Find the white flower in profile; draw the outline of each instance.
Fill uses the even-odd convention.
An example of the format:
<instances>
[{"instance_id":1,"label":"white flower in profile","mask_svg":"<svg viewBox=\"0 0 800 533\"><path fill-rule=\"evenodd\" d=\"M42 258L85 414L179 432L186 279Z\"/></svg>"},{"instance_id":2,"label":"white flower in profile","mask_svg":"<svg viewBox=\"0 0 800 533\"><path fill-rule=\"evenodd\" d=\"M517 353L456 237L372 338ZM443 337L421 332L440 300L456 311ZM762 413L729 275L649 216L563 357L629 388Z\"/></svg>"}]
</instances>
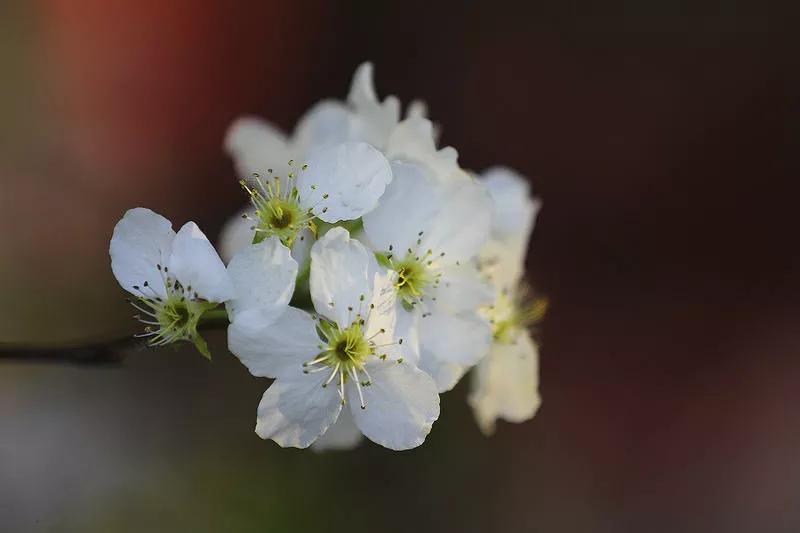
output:
<instances>
[{"instance_id":1,"label":"white flower in profile","mask_svg":"<svg viewBox=\"0 0 800 533\"><path fill-rule=\"evenodd\" d=\"M136 317L147 326L145 332L136 336L146 338L150 346L160 346L180 341L191 341L204 356L210 357L206 344L197 331L198 324L204 313L233 297L233 286L224 265L211 244L194 222L188 222L175 233L169 220L144 207L128 210L115 227L110 244L110 252L112 271L122 287L136 297L130 303L141 313Z\"/></svg>"},{"instance_id":2,"label":"white flower in profile","mask_svg":"<svg viewBox=\"0 0 800 533\"><path fill-rule=\"evenodd\" d=\"M254 375L276 378L259 404L256 431L264 439L270 438L283 447L307 447L336 422L343 408L349 409L354 425L370 440L394 450L409 449L421 445L439 414L439 397L433 380L406 358L404 340L396 335L392 280L368 251L343 228L332 228L311 249L310 288L315 314L285 305L297 267L287 250L275 236L237 254L228 267L238 293L249 296L230 301L229 348ZM257 294L269 294L264 299Z\"/></svg>"},{"instance_id":3,"label":"white flower in profile","mask_svg":"<svg viewBox=\"0 0 800 533\"><path fill-rule=\"evenodd\" d=\"M492 292L477 270L474 259L488 235L492 213L492 202L484 186L464 173L464 179L438 180L428 168L415 163L395 161L391 164L395 178L381 199L379 208L363 217L365 238L386 268L395 273L394 289L397 296L397 311L402 323L407 322L419 328L419 366L433 377L440 392L451 389L468 369L475 364L488 352L491 341L491 326L479 313L479 308L492 302Z\"/></svg>"},{"instance_id":4,"label":"white flower in profile","mask_svg":"<svg viewBox=\"0 0 800 533\"><path fill-rule=\"evenodd\" d=\"M541 319L546 309L546 300L530 300L523 282L524 262L535 219L541 205L539 201L531 197L528 181L510 169L496 167L485 172L482 179L491 193L496 208L492 223L492 237L480 253L481 270L494 286L496 294L494 303L483 311L493 326L493 343L489 354L473 371L471 391L468 400L473 409L478 425L485 434L494 433L497 419L518 423L532 418L540 407L538 348L531 336L529 327Z\"/></svg>"}]
</instances>

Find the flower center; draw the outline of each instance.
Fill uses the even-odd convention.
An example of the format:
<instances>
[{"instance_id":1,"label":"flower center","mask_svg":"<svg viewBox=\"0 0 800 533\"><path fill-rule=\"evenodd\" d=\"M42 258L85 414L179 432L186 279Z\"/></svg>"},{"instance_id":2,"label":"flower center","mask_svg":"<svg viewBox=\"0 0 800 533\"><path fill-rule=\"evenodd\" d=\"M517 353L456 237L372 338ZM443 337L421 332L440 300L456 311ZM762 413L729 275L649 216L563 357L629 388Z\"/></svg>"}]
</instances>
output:
<instances>
[{"instance_id":1,"label":"flower center","mask_svg":"<svg viewBox=\"0 0 800 533\"><path fill-rule=\"evenodd\" d=\"M483 313L489 320L492 326L494 343L506 344L513 343L519 331L535 324L543 318L547 308L547 300L542 298L537 299L524 303L516 300L504 292L499 296L494 305L484 308Z\"/></svg>"},{"instance_id":2,"label":"flower center","mask_svg":"<svg viewBox=\"0 0 800 533\"><path fill-rule=\"evenodd\" d=\"M304 208L300 203L298 190L295 185L295 176L291 172L282 187L282 179L277 176L271 176L266 180L262 180L258 174L253 175L256 185L251 188L243 179L241 184L249 194L251 202L256 211L253 219L248 215L243 216L255 223L253 228L256 232L253 243L258 243L271 236L277 236L283 244L290 248L297 236L302 230L307 228L316 234L315 216L311 209Z\"/></svg>"},{"instance_id":3,"label":"flower center","mask_svg":"<svg viewBox=\"0 0 800 533\"><path fill-rule=\"evenodd\" d=\"M438 282L438 275L432 272L430 266L432 262L429 258L430 251L421 257L414 254L412 250L408 250L404 258L398 259L391 253L378 255L378 259L383 265L397 273L397 277L394 286L403 306L409 310L421 300L425 294L426 289Z\"/></svg>"},{"instance_id":4,"label":"flower center","mask_svg":"<svg viewBox=\"0 0 800 533\"><path fill-rule=\"evenodd\" d=\"M273 213L269 221L269 226L277 230L285 229L291 226L294 219L294 214L290 206L285 206Z\"/></svg>"},{"instance_id":5,"label":"flower center","mask_svg":"<svg viewBox=\"0 0 800 533\"><path fill-rule=\"evenodd\" d=\"M322 350L314 364L319 363L331 368L339 367L344 372L344 379L346 382L352 370L362 370L367 357L375 354L375 344L365 337L363 319L358 319L346 329L341 329L334 323L320 318L318 326L321 337L325 340L325 344L320 346Z\"/></svg>"},{"instance_id":6,"label":"flower center","mask_svg":"<svg viewBox=\"0 0 800 533\"><path fill-rule=\"evenodd\" d=\"M343 405L345 402L344 385L351 380L355 385L359 396L361 408L366 409L362 388L371 386L372 382L366 367L367 360L373 356L386 359L388 355L379 353L380 348L396 344L402 344L402 339L388 344L377 344L374 340L377 336L386 333L383 328L367 338L365 326L369 319L362 318L359 312L352 324L343 330L335 323L320 317L315 317L318 334L323 342L319 346L320 351L315 359L303 364L303 371L306 375L328 370L330 374L321 387L326 387L334 380ZM370 312L375 307L370 304ZM402 363L402 359L398 359L397 363Z\"/></svg>"},{"instance_id":7,"label":"flower center","mask_svg":"<svg viewBox=\"0 0 800 533\"><path fill-rule=\"evenodd\" d=\"M197 332L197 326L203 314L218 305L200 299L190 286L185 287L169 275L168 268L156 265L162 276L167 296L162 297L145 281L142 285L132 287L141 294L136 300L128 301L140 313L134 317L146 325L144 333L134 335L138 338L146 338L149 346L161 346L180 341L191 341L205 354L198 343L203 344Z\"/></svg>"},{"instance_id":8,"label":"flower center","mask_svg":"<svg viewBox=\"0 0 800 533\"><path fill-rule=\"evenodd\" d=\"M156 308L157 319L162 330L166 330L185 331L194 313L189 310L187 301L177 298L172 294L168 299Z\"/></svg>"}]
</instances>

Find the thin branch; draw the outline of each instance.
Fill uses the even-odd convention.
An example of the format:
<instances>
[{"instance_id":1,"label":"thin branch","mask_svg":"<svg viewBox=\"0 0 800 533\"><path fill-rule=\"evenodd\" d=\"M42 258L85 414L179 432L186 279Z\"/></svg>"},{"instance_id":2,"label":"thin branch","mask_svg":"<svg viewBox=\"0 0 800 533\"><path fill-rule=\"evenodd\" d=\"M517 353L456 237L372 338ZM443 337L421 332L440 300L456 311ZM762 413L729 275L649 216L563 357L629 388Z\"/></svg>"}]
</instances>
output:
<instances>
[{"instance_id":1,"label":"thin branch","mask_svg":"<svg viewBox=\"0 0 800 533\"><path fill-rule=\"evenodd\" d=\"M139 342L131 336L108 341L69 346L41 346L19 345L0 343L0 361L6 361L67 364L86 365L120 365L126 350L136 346Z\"/></svg>"},{"instance_id":2,"label":"thin branch","mask_svg":"<svg viewBox=\"0 0 800 533\"><path fill-rule=\"evenodd\" d=\"M6 361L85 365L90 366L117 365L121 363L126 351L139 347L143 348L147 347L147 343L130 335L125 337L101 341L89 341L81 344L45 346L19 345L0 342L0 362ZM199 332L225 328L229 325L227 313L223 309L209 311L202 317L198 327Z\"/></svg>"}]
</instances>

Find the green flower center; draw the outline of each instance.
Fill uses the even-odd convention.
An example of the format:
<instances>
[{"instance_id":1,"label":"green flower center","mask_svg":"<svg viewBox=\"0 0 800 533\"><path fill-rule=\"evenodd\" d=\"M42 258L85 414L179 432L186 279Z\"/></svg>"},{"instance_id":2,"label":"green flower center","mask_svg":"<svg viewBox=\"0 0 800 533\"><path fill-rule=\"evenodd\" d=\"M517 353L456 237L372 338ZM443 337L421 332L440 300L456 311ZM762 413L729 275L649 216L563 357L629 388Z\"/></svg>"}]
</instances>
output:
<instances>
[{"instance_id":1,"label":"green flower center","mask_svg":"<svg viewBox=\"0 0 800 533\"><path fill-rule=\"evenodd\" d=\"M199 318L195 309L189 309L189 302L172 295L156 311L156 315L162 331L166 331L170 330L178 333L181 337L185 337L189 326L193 318Z\"/></svg>"},{"instance_id":2,"label":"green flower center","mask_svg":"<svg viewBox=\"0 0 800 533\"><path fill-rule=\"evenodd\" d=\"M280 230L288 228L292 226L292 223L295 218L293 211L290 206L284 206L272 214L268 224L272 228L276 230Z\"/></svg>"},{"instance_id":3,"label":"green flower center","mask_svg":"<svg viewBox=\"0 0 800 533\"><path fill-rule=\"evenodd\" d=\"M303 364L303 373L308 374L327 371L328 376L321 386L325 387L334 382L343 405L345 401L344 387L351 379L357 388L361 409L367 409L362 388L372 386L371 378L366 367L368 359L374 356L383 360L387 359L387 354L378 352L381 348L396 344L402 344L402 339L386 344L378 344L373 340L379 335L387 333L383 328L367 338L365 328L366 320L357 314L355 321L346 328L342 329L335 323L320 317L315 317L317 331L322 342L319 346L320 351L315 359ZM400 358L395 362L402 363L404 359ZM370 304L370 309L375 308Z\"/></svg>"},{"instance_id":4,"label":"green flower center","mask_svg":"<svg viewBox=\"0 0 800 533\"><path fill-rule=\"evenodd\" d=\"M146 281L140 286L132 286L140 295L137 299L128 301L141 313L134 317L146 325L144 333L135 336L145 338L150 346L161 346L181 341L191 341L203 355L210 358L206 344L197 331L198 324L205 313L215 308L218 304L202 300L192 291L191 286L184 287L176 280L170 277L167 268L157 265L163 276L167 297L160 297Z\"/></svg>"},{"instance_id":5,"label":"green flower center","mask_svg":"<svg viewBox=\"0 0 800 533\"><path fill-rule=\"evenodd\" d=\"M547 300L541 298L525 303L520 302L503 293L498 298L494 305L484 308L483 313L489 320L492 326L494 343L508 344L513 342L520 331L537 323L543 318L547 308Z\"/></svg>"},{"instance_id":6,"label":"green flower center","mask_svg":"<svg viewBox=\"0 0 800 533\"><path fill-rule=\"evenodd\" d=\"M286 247L291 247L299 232L306 228L315 231L315 225L313 221L313 215L302 208L296 197L296 188L291 195L285 198L276 196L266 199L257 194L251 197L256 209L256 232L254 243L260 242L269 237L277 236Z\"/></svg>"},{"instance_id":7,"label":"green flower center","mask_svg":"<svg viewBox=\"0 0 800 533\"><path fill-rule=\"evenodd\" d=\"M430 267L432 263L430 250L421 257L414 254L412 250L408 250L405 256L398 260L390 250L388 254L376 254L377 259L383 266L396 272L397 276L394 286L403 306L409 310L425 296L425 290L434 285L438 282L438 275L433 273Z\"/></svg>"},{"instance_id":8,"label":"green flower center","mask_svg":"<svg viewBox=\"0 0 800 533\"><path fill-rule=\"evenodd\" d=\"M363 320L358 320L345 329L340 329L335 323L321 320L318 327L322 337L326 340L326 344L321 346L323 350L318 357L318 362L333 368L339 365L344 371L346 381L351 369L361 370L368 357L375 354L375 345L366 338L363 328Z\"/></svg>"},{"instance_id":9,"label":"green flower center","mask_svg":"<svg viewBox=\"0 0 800 533\"><path fill-rule=\"evenodd\" d=\"M251 187L244 181L240 182L249 194L251 202L255 209L254 228L256 233L253 242L258 243L269 237L277 236L283 244L290 248L301 231L305 229L309 229L316 234L315 216L311 210L303 207L299 200L299 193L294 184L295 176L290 172L288 179L288 183L282 188L280 176L271 177L265 182L257 175L253 175L257 186Z\"/></svg>"}]
</instances>

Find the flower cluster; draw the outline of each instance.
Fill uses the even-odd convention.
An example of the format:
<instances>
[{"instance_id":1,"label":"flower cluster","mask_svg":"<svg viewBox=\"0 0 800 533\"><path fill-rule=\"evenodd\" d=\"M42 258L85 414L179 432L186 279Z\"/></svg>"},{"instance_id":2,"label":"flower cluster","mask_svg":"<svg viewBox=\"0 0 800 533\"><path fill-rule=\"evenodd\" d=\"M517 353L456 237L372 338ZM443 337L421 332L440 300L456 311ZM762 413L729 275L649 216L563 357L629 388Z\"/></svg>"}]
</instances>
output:
<instances>
[{"instance_id":1,"label":"flower cluster","mask_svg":"<svg viewBox=\"0 0 800 533\"><path fill-rule=\"evenodd\" d=\"M211 357L197 328L221 316L228 320L228 348L255 375L274 379L258 405L256 433L289 448L341 449L354 446L364 437L393 450L419 447L440 415L439 395L453 388L470 369L474 369L469 401L481 430L491 433L497 419L519 422L533 417L539 405L537 348L528 328L544 314L544 301L532 299L523 283L524 261L539 205L531 196L526 180L507 168L492 168L479 177L460 168L454 148L437 148L436 132L421 103L411 103L403 119L397 98L379 100L373 86L371 64L358 68L347 101L325 100L310 109L290 136L258 118L240 118L228 130L224 144L239 173L250 204L223 229L220 249L228 267L192 221L175 233L168 220L142 207L128 211L115 228L110 248L112 269L146 328L141 335L153 347L186 340Z\"/></svg>"}]
</instances>

